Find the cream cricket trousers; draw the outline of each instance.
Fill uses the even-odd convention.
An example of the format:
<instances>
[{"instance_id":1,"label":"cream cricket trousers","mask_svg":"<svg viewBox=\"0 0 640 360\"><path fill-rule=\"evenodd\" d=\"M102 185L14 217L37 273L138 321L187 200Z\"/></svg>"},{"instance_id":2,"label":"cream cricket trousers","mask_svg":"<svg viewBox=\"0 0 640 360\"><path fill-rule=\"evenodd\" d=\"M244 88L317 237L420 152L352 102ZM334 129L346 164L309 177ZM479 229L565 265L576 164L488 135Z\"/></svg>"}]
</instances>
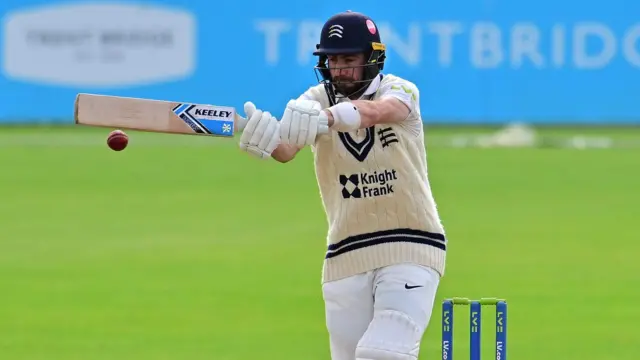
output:
<instances>
[{"instance_id":1,"label":"cream cricket trousers","mask_svg":"<svg viewBox=\"0 0 640 360\"><path fill-rule=\"evenodd\" d=\"M400 264L382 268L347 278L323 284L323 295L325 303L326 323L330 339L331 360L371 359L376 360L417 360L419 352L420 343L430 319L440 278L438 273L433 269L413 264Z\"/></svg>"}]
</instances>

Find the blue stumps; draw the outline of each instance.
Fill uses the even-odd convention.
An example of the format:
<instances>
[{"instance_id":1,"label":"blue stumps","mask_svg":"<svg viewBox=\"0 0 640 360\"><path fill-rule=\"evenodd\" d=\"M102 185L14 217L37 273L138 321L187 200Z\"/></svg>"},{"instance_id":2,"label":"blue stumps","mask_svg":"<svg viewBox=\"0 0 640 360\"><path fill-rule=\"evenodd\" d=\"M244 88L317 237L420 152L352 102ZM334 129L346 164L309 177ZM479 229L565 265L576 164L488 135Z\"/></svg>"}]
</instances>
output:
<instances>
[{"instance_id":1,"label":"blue stumps","mask_svg":"<svg viewBox=\"0 0 640 360\"><path fill-rule=\"evenodd\" d=\"M507 304L505 300L494 298L483 298L479 300L471 300L467 298L455 297L457 298L445 299L442 306L442 360L453 360L454 334L453 330L454 316L454 307L457 305L469 306L470 352L470 360L481 360L482 307L485 306L495 306L496 311L495 316L496 331L495 340L495 360L507 360Z\"/></svg>"},{"instance_id":2,"label":"blue stumps","mask_svg":"<svg viewBox=\"0 0 640 360\"><path fill-rule=\"evenodd\" d=\"M442 316L442 360L452 360L453 356L453 315L454 305L453 301L449 300L445 300L443 303Z\"/></svg>"},{"instance_id":3,"label":"blue stumps","mask_svg":"<svg viewBox=\"0 0 640 360\"><path fill-rule=\"evenodd\" d=\"M506 360L507 338L507 303L504 301L499 301L496 305L496 360Z\"/></svg>"},{"instance_id":4,"label":"blue stumps","mask_svg":"<svg viewBox=\"0 0 640 360\"><path fill-rule=\"evenodd\" d=\"M470 360L481 360L481 305L479 301L471 301L470 304Z\"/></svg>"}]
</instances>

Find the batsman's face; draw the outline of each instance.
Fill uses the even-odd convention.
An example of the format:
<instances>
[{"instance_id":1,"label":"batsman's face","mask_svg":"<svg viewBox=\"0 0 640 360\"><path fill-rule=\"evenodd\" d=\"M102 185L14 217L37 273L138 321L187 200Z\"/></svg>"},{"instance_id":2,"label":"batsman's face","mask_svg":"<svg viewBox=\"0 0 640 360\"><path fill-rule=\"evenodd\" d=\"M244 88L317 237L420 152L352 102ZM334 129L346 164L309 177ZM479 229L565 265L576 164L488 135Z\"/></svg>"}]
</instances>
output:
<instances>
[{"instance_id":1,"label":"batsman's face","mask_svg":"<svg viewBox=\"0 0 640 360\"><path fill-rule=\"evenodd\" d=\"M362 80L363 76L363 66L365 63L365 59L364 54L355 54L351 55L332 55L328 56L328 65L332 77L332 81L337 89L342 93L349 93L357 90L361 85L355 82Z\"/></svg>"}]
</instances>

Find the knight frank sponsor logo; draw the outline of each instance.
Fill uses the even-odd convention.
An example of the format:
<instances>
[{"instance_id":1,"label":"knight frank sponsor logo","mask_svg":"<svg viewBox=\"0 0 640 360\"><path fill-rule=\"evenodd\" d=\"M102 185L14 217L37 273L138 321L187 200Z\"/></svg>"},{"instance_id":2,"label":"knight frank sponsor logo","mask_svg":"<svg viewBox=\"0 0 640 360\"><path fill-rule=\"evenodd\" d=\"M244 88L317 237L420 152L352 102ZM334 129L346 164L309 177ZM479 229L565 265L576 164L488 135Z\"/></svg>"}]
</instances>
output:
<instances>
[{"instance_id":1,"label":"knight frank sponsor logo","mask_svg":"<svg viewBox=\"0 0 640 360\"><path fill-rule=\"evenodd\" d=\"M394 193L394 181L398 180L396 169L389 170L366 172L348 175L340 175L339 180L342 187L342 195L344 199L355 198L366 198L382 196Z\"/></svg>"}]
</instances>

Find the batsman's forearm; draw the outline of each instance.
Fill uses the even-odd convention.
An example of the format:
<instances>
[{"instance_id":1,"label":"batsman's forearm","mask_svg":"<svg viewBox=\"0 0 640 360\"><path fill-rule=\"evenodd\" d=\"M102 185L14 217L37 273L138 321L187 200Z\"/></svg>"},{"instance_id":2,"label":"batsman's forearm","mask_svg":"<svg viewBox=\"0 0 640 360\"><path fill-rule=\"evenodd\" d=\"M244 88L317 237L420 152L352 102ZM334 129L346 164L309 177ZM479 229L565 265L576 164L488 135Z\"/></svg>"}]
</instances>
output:
<instances>
[{"instance_id":1,"label":"batsman's forearm","mask_svg":"<svg viewBox=\"0 0 640 360\"><path fill-rule=\"evenodd\" d=\"M297 154L300 150L297 146L286 144L281 144L272 152L271 157L275 160L279 162L284 163L288 162L294 159Z\"/></svg>"},{"instance_id":2,"label":"batsman's forearm","mask_svg":"<svg viewBox=\"0 0 640 360\"><path fill-rule=\"evenodd\" d=\"M376 124L379 122L381 116L380 105L378 102L367 100L355 100L350 103L357 107L358 112L360 115L360 124L359 128L364 129ZM328 119L328 125L330 129L334 125L335 119L333 114L330 109L325 109Z\"/></svg>"},{"instance_id":3,"label":"batsman's forearm","mask_svg":"<svg viewBox=\"0 0 640 360\"><path fill-rule=\"evenodd\" d=\"M380 102L376 101L366 100L355 100L351 102L357 107L361 117L361 124L360 128L365 129L376 124L380 122L381 112L380 106Z\"/></svg>"}]
</instances>

